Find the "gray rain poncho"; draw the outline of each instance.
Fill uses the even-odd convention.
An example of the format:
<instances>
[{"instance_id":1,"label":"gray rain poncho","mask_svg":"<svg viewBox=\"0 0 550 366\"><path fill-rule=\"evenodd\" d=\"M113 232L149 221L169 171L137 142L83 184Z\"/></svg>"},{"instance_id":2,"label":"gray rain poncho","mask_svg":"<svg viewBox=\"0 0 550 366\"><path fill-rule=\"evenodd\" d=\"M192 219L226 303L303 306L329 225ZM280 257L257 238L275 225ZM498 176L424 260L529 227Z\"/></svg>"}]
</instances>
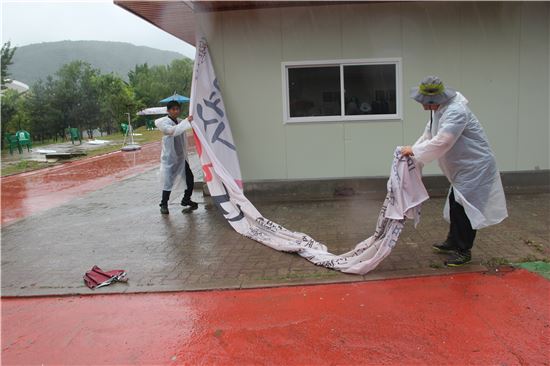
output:
<instances>
[{"instance_id":1,"label":"gray rain poncho","mask_svg":"<svg viewBox=\"0 0 550 366\"><path fill-rule=\"evenodd\" d=\"M456 202L462 205L474 229L479 229L499 223L508 216L503 188L493 152L490 147L486 136L481 125L476 117L467 106L468 100L458 92L457 95L443 104L435 111L432 123L428 122L424 133L412 148L414 156L421 163L425 164L437 159L441 169L450 182L454 192ZM449 222L449 204L447 199L444 211L444 218Z\"/></svg>"},{"instance_id":2,"label":"gray rain poncho","mask_svg":"<svg viewBox=\"0 0 550 366\"><path fill-rule=\"evenodd\" d=\"M170 118L167 116L155 120L155 124L159 130L163 133L160 172L160 178L162 190L171 191L181 184L185 186L186 182L185 175L185 164L187 157L185 135L185 131L191 127L187 119L184 120L178 119L178 125Z\"/></svg>"}]
</instances>

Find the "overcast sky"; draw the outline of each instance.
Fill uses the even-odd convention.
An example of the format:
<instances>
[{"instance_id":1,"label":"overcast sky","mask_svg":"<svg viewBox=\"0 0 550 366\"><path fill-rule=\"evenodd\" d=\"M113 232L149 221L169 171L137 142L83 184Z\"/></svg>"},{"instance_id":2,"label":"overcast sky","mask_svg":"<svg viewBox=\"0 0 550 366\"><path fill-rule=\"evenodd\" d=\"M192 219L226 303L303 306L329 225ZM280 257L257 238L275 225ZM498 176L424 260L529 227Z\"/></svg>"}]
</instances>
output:
<instances>
[{"instance_id":1,"label":"overcast sky","mask_svg":"<svg viewBox=\"0 0 550 366\"><path fill-rule=\"evenodd\" d=\"M9 41L16 46L21 46L36 43L67 40L94 40L127 42L137 45L147 46L164 50L175 51L189 57L194 57L194 47L165 32L136 16L113 4L112 0L100 0L92 1L78 0L52 1L0 0L2 9L2 43Z\"/></svg>"}]
</instances>

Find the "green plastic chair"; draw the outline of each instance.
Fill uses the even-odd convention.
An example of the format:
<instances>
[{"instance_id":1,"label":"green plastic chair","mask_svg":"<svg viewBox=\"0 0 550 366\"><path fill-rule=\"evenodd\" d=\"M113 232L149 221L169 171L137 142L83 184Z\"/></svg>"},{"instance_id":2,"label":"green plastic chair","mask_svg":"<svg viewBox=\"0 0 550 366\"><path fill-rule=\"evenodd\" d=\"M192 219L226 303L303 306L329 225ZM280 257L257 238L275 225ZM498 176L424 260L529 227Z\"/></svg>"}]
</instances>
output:
<instances>
[{"instance_id":1,"label":"green plastic chair","mask_svg":"<svg viewBox=\"0 0 550 366\"><path fill-rule=\"evenodd\" d=\"M6 134L5 138L9 149L10 154L13 155L14 148L17 148L20 154L22 154L22 148L20 144L16 134Z\"/></svg>"},{"instance_id":2,"label":"green plastic chair","mask_svg":"<svg viewBox=\"0 0 550 366\"><path fill-rule=\"evenodd\" d=\"M147 120L146 123L146 129L149 130L154 130L156 126L155 125L154 120Z\"/></svg>"},{"instance_id":3,"label":"green plastic chair","mask_svg":"<svg viewBox=\"0 0 550 366\"><path fill-rule=\"evenodd\" d=\"M31 136L29 132L24 130L20 130L16 132L16 135L21 149L26 146L29 152L32 147L32 141Z\"/></svg>"},{"instance_id":4,"label":"green plastic chair","mask_svg":"<svg viewBox=\"0 0 550 366\"><path fill-rule=\"evenodd\" d=\"M69 128L69 132L72 143L74 146L75 141L78 140L82 145L82 141L81 134L78 128Z\"/></svg>"},{"instance_id":5,"label":"green plastic chair","mask_svg":"<svg viewBox=\"0 0 550 366\"><path fill-rule=\"evenodd\" d=\"M122 123L121 122L120 127L122 134L126 135L128 130L128 124L124 123Z\"/></svg>"}]
</instances>

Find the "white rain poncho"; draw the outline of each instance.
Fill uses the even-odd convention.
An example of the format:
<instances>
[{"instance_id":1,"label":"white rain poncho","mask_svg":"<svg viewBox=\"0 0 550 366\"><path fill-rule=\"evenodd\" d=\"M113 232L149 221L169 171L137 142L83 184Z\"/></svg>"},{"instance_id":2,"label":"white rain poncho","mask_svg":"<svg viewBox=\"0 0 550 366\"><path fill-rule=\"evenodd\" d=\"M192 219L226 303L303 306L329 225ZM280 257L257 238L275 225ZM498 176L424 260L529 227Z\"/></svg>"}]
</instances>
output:
<instances>
[{"instance_id":1,"label":"white rain poncho","mask_svg":"<svg viewBox=\"0 0 550 366\"><path fill-rule=\"evenodd\" d=\"M412 148L415 158L424 165L438 158L439 166L450 182L454 192L456 202L462 205L474 229L479 229L499 223L508 216L503 188L493 152L490 147L483 129L477 118L467 106L468 100L458 92L457 95L442 105L435 111L430 131L430 120L424 133ZM445 220L450 221L448 199L444 211Z\"/></svg>"},{"instance_id":2,"label":"white rain poncho","mask_svg":"<svg viewBox=\"0 0 550 366\"><path fill-rule=\"evenodd\" d=\"M170 118L166 116L155 120L155 124L159 130L163 133L160 172L160 177L162 190L171 191L182 183L184 188L186 183L185 174L185 163L187 159L185 131L191 127L187 119L183 120L178 118L179 123L177 124Z\"/></svg>"}]
</instances>

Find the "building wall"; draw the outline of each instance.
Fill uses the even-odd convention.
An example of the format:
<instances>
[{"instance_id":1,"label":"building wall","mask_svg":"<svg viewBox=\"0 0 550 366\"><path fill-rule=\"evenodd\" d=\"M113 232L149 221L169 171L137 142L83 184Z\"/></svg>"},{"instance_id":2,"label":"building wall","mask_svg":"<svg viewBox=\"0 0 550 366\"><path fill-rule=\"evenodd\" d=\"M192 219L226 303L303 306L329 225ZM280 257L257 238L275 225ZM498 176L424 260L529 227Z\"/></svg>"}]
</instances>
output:
<instances>
[{"instance_id":1,"label":"building wall","mask_svg":"<svg viewBox=\"0 0 550 366\"><path fill-rule=\"evenodd\" d=\"M550 84L549 61L549 23L550 5L546 3L381 3L279 8L200 14L199 27L208 40L237 146L245 181L318 178L369 177L387 175L394 148L398 145L413 144L423 129L428 116L417 103L408 98L408 90L428 74L438 75L448 85L460 90L470 101L470 106L486 130L502 171L549 169L549 88ZM367 121L284 124L281 67L281 62L333 59L379 58L401 56L403 69L403 119L398 121ZM427 174L441 174L435 163L425 169Z\"/></svg>"}]
</instances>

